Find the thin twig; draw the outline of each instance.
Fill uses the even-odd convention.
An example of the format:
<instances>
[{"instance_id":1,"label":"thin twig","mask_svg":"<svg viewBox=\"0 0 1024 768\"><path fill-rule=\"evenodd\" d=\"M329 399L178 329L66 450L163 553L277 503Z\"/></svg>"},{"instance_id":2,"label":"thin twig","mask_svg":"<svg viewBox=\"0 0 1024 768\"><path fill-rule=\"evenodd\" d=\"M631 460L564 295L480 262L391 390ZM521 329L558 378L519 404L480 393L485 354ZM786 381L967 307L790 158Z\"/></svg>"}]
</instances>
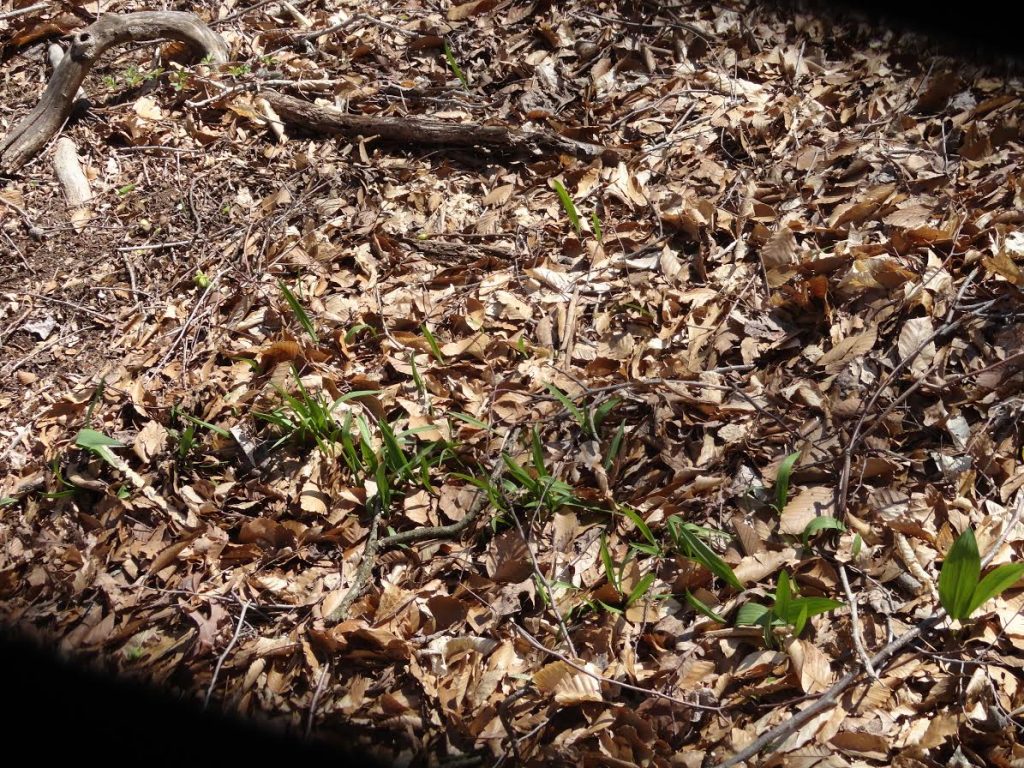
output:
<instances>
[{"instance_id":1,"label":"thin twig","mask_svg":"<svg viewBox=\"0 0 1024 768\"><path fill-rule=\"evenodd\" d=\"M839 573L841 582L850 607L852 636L856 652L865 670L876 682L879 677L873 666L864 643L860 627L856 597L851 590L845 565L840 562Z\"/></svg>"},{"instance_id":2,"label":"thin twig","mask_svg":"<svg viewBox=\"0 0 1024 768\"><path fill-rule=\"evenodd\" d=\"M843 677L826 692L814 703L761 735L745 748L716 766L716 768L730 768L744 762L757 755L771 745L781 746L784 740L818 715L832 707L841 695L860 677L861 671L859 667ZM879 668L899 651L925 632L946 618L946 611L941 609L934 614L887 645L870 660L874 668Z\"/></svg>"},{"instance_id":3,"label":"thin twig","mask_svg":"<svg viewBox=\"0 0 1024 768\"><path fill-rule=\"evenodd\" d=\"M0 21L30 14L37 11L44 10L48 7L49 3L47 2L40 2L33 5L22 8L0 13Z\"/></svg>"},{"instance_id":4,"label":"thin twig","mask_svg":"<svg viewBox=\"0 0 1024 768\"><path fill-rule=\"evenodd\" d=\"M330 663L328 660L320 676L310 706L305 731L305 737L309 739L315 719L315 715L318 704L330 673Z\"/></svg>"},{"instance_id":5,"label":"thin twig","mask_svg":"<svg viewBox=\"0 0 1024 768\"><path fill-rule=\"evenodd\" d=\"M500 704L498 708L499 717L504 727L509 738L513 756L514 756L517 765L523 764L523 759L519 749L519 741L516 735L510 712L511 705L516 701L529 693L530 687L527 685L517 690L504 699Z\"/></svg>"},{"instance_id":6,"label":"thin twig","mask_svg":"<svg viewBox=\"0 0 1024 768\"><path fill-rule=\"evenodd\" d=\"M244 623L245 616L248 610L249 605L249 601L243 601L241 610L234 634L228 645L219 657L204 700L204 709L208 707L222 667L227 657L236 644L240 636Z\"/></svg>"},{"instance_id":7,"label":"thin twig","mask_svg":"<svg viewBox=\"0 0 1024 768\"><path fill-rule=\"evenodd\" d=\"M369 532L353 582L340 602L325 619L329 622L334 624L344 618L352 604L364 591L373 568L379 544L378 533L380 518L383 511L381 505L377 503L371 520Z\"/></svg>"}]
</instances>

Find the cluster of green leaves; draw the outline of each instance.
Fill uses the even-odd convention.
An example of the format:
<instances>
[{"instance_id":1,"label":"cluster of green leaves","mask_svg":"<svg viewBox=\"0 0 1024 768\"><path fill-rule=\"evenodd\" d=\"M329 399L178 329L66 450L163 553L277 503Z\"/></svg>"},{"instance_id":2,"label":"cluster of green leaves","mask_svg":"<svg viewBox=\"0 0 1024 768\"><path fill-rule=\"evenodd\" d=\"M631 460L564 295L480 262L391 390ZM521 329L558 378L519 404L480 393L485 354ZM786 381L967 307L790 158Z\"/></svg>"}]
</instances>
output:
<instances>
[{"instance_id":1,"label":"cluster of green leaves","mask_svg":"<svg viewBox=\"0 0 1024 768\"><path fill-rule=\"evenodd\" d=\"M375 426L380 442L374 440L370 425L364 415L350 412L345 415L341 427L340 438L342 459L353 476L361 480L372 479L377 489L377 497L383 509L388 509L408 484L417 484L432 493L431 471L453 456L449 444L439 441L432 441L418 447L412 437L430 427L408 430L396 431L393 426L383 421L377 421Z\"/></svg>"},{"instance_id":2,"label":"cluster of green leaves","mask_svg":"<svg viewBox=\"0 0 1024 768\"><path fill-rule=\"evenodd\" d=\"M783 571L779 576L775 590L773 604L768 606L752 602L745 603L737 610L736 625L762 626L766 644L773 647L776 639L775 628L790 626L794 636L799 636L802 632L811 616L827 612L842 606L841 602L829 598L817 597L799 597L792 586L788 573Z\"/></svg>"},{"instance_id":3,"label":"cluster of green leaves","mask_svg":"<svg viewBox=\"0 0 1024 768\"><path fill-rule=\"evenodd\" d=\"M551 394L568 411L587 438L595 439L599 437L599 430L611 412L623 401L615 396L595 405L585 402L580 405L554 384L547 382L546 387ZM625 432L623 423L613 439L609 453L614 456L621 444Z\"/></svg>"},{"instance_id":4,"label":"cluster of green leaves","mask_svg":"<svg viewBox=\"0 0 1024 768\"><path fill-rule=\"evenodd\" d=\"M1024 574L1024 563L1009 563L998 566L981 579L981 560L974 532L968 527L951 547L940 570L939 585L939 595L941 604L951 618L961 621L967 620L978 608L1016 583Z\"/></svg>"},{"instance_id":5,"label":"cluster of green leaves","mask_svg":"<svg viewBox=\"0 0 1024 768\"><path fill-rule=\"evenodd\" d=\"M280 436L271 448L275 449L288 442L306 445L314 442L327 456L332 454L334 445L342 438L343 428L334 413L342 403L377 392L370 390L359 390L346 393L332 401L321 393L310 394L293 366L291 371L299 393L292 394L281 388L276 389L283 403L268 412L255 412L254 416L276 428Z\"/></svg>"}]
</instances>

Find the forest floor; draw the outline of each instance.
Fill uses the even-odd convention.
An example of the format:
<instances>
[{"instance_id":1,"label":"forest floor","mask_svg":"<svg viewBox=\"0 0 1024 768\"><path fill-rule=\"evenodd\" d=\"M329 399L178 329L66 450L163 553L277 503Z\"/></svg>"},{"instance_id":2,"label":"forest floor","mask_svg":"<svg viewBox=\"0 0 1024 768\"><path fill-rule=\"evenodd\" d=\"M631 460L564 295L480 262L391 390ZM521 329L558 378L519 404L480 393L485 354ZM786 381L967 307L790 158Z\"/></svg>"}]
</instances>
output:
<instances>
[{"instance_id":1,"label":"forest floor","mask_svg":"<svg viewBox=\"0 0 1024 768\"><path fill-rule=\"evenodd\" d=\"M208 2L166 4L197 13L228 41L232 62L220 67L183 58L179 45L130 44L110 52L83 85L88 103L65 126L89 175L93 199L69 212L46 150L0 190L0 617L77 658L293 732L363 747L390 764L724 766L752 751L751 764L862 766L1012 765L1024 761L1024 585L1015 584L954 622L941 609L939 571L955 540L973 530L985 567L1016 562L1024 548L1022 436L1024 365L1024 202L1021 68L944 51L915 34L753 3L567 2ZM553 133L607 149L594 157L326 136L277 123L260 94L265 86L360 115L416 116ZM0 9L0 133L39 101L47 44L90 23L96 2L54 4L18 16L19 1ZM103 12L143 11L142 3L112 1Z\"/></svg>"}]
</instances>

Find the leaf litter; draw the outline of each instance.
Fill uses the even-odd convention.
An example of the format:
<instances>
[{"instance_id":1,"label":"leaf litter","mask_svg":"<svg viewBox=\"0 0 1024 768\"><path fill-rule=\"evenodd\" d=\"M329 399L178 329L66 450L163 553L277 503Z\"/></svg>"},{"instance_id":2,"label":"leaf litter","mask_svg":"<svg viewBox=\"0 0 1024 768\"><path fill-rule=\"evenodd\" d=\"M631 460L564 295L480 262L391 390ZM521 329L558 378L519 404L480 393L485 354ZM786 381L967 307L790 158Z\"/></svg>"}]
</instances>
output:
<instances>
[{"instance_id":1,"label":"leaf litter","mask_svg":"<svg viewBox=\"0 0 1024 768\"><path fill-rule=\"evenodd\" d=\"M939 565L966 530L995 567L1020 558L1022 375L1021 78L1018 70L956 57L858 20L741 3L672 7L654 3L264 4L226 2L197 8L231 46L234 62L221 70L179 59L175 48L119 50L86 80L90 112L68 124L93 189L90 220L72 219L44 161L2 186L0 451L0 594L4 619L82 657L105 657L125 673L328 740L356 740L392 763L722 765L737 757L826 765L1014 764L1021 755L1023 592L1014 584L959 625L939 617ZM371 136L331 139L277 120L260 84L356 113L533 128L609 149L596 157L388 143ZM41 11L0 19L5 131L37 99L42 42L86 25L89 3L76 14ZM105 12L142 10L116 1Z\"/></svg>"}]
</instances>

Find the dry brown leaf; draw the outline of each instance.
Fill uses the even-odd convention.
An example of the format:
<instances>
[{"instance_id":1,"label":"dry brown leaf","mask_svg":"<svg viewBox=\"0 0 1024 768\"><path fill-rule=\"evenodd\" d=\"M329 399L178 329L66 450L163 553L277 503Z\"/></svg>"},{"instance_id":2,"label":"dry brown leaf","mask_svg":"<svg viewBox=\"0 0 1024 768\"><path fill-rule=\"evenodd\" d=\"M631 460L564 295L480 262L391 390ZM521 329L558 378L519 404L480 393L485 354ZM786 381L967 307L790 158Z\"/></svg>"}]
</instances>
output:
<instances>
[{"instance_id":1,"label":"dry brown leaf","mask_svg":"<svg viewBox=\"0 0 1024 768\"><path fill-rule=\"evenodd\" d=\"M599 680L592 676L578 670L563 661L556 661L545 666L535 672L532 677L534 684L543 692L553 696L556 703L565 706L579 704L585 702L599 702L603 700ZM584 667L596 674L598 669L588 662Z\"/></svg>"}]
</instances>

